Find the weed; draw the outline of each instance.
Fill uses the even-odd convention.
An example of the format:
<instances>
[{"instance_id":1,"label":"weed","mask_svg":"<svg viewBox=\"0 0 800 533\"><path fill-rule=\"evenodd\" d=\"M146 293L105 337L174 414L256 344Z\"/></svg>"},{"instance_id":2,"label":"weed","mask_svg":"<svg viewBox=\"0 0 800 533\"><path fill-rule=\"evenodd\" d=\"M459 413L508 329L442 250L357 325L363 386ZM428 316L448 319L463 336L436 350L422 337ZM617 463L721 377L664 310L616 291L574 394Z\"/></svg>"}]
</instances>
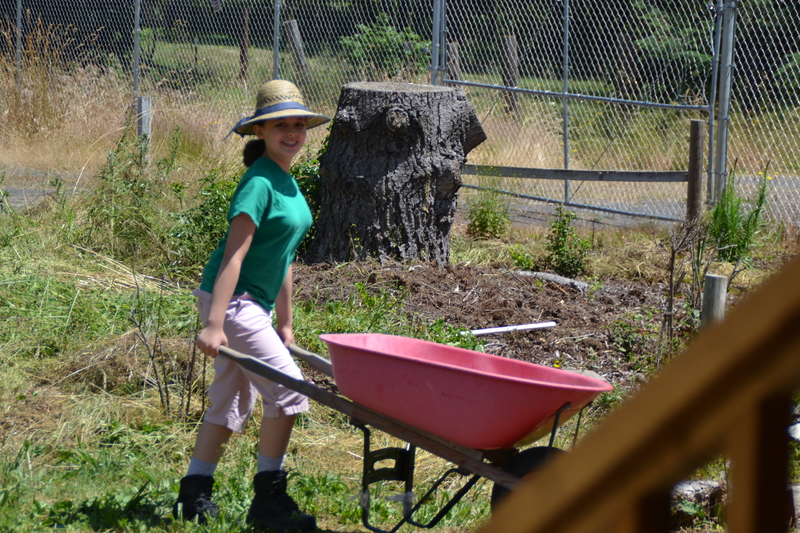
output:
<instances>
[{"instance_id":1,"label":"weed","mask_svg":"<svg viewBox=\"0 0 800 533\"><path fill-rule=\"evenodd\" d=\"M657 329L653 323L652 318L655 314L654 311L645 309L643 311L624 316L610 324L609 329L610 338L614 345L623 357L626 362L631 363L631 369L635 371L649 371L654 362L652 355L654 346L658 337Z\"/></svg>"},{"instance_id":2,"label":"weed","mask_svg":"<svg viewBox=\"0 0 800 533\"><path fill-rule=\"evenodd\" d=\"M750 209L745 208L744 199L736 193L736 173L735 168L729 175L727 185L723 190L717 203L711 211L708 223L708 235L715 247L719 260L738 264L749 260L751 252L755 244L756 237L763 224L763 214L766 207L770 177L765 169L755 198Z\"/></svg>"},{"instance_id":3,"label":"weed","mask_svg":"<svg viewBox=\"0 0 800 533\"><path fill-rule=\"evenodd\" d=\"M584 273L586 269L586 258L590 245L587 240L579 237L572 223L576 216L574 212L566 211L560 204L556 210L555 219L551 222L546 247L548 253L545 258L545 263L558 274L567 277L574 277Z\"/></svg>"},{"instance_id":4,"label":"weed","mask_svg":"<svg viewBox=\"0 0 800 533\"><path fill-rule=\"evenodd\" d=\"M510 224L509 208L506 201L502 197L500 193L492 190L481 190L478 194L476 199L470 201L468 205L468 222L467 232L471 237L479 239L498 239L507 236Z\"/></svg>"},{"instance_id":5,"label":"weed","mask_svg":"<svg viewBox=\"0 0 800 533\"><path fill-rule=\"evenodd\" d=\"M161 179L153 179L146 167L147 139L134 137L129 128L127 133L109 154L107 162L98 176L101 184L93 193L87 213L88 221L80 238L80 245L96 250L102 249L118 260L125 262L135 262L144 257L161 256L164 263L171 259L167 250L167 215L160 209L159 202L164 196L167 188L164 173L169 171L174 161L174 154L168 155L165 161L159 161L156 166L162 174Z\"/></svg>"},{"instance_id":6,"label":"weed","mask_svg":"<svg viewBox=\"0 0 800 533\"><path fill-rule=\"evenodd\" d=\"M21 57L22 69L18 72L14 55L17 28L7 18L0 20L0 52L8 51L13 53L0 53L0 105L5 111L2 129L27 137L33 136L59 124L74 108L71 90L62 80L63 76L86 62L93 52L98 35L92 34L79 37L77 27L70 25L46 23L40 17L35 19L32 11L28 10L24 26L25 37Z\"/></svg>"},{"instance_id":7,"label":"weed","mask_svg":"<svg viewBox=\"0 0 800 533\"><path fill-rule=\"evenodd\" d=\"M529 252L525 248L525 247L519 244L515 244L508 250L514 265L518 268L525 271L531 271L535 270L535 263L533 258Z\"/></svg>"}]
</instances>

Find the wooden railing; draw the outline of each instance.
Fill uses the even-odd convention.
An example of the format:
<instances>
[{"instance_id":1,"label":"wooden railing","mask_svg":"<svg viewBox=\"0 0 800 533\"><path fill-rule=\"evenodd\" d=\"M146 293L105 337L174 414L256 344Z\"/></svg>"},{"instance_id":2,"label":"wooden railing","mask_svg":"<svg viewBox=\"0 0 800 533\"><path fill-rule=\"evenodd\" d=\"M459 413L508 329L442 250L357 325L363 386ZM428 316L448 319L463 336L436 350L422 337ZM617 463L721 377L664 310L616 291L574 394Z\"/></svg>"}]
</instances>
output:
<instances>
[{"instance_id":1,"label":"wooden railing","mask_svg":"<svg viewBox=\"0 0 800 533\"><path fill-rule=\"evenodd\" d=\"M729 313L723 322L706 327L688 349L581 441L571 453L561 455L508 497L480 533L551 533L638 532L657 533L670 531L670 491L676 483L686 478L716 454L723 453L730 459L729 492L724 518L729 533L774 533L787 531L792 511L791 496L787 489L789 466L789 440L787 428L791 413L793 392L800 388L800 259L796 258Z\"/></svg>"},{"instance_id":2,"label":"wooden railing","mask_svg":"<svg viewBox=\"0 0 800 533\"><path fill-rule=\"evenodd\" d=\"M488 165L477 165L469 164L464 166L463 174L492 177L585 182L645 182L652 183L687 182L687 206L685 219L689 221L694 220L702 211L703 150L704 122L700 120L692 120L690 124L690 137L688 171L616 171L561 169L548 169L517 167L499 167ZM648 215L593 205L579 204L568 199L560 200L534 196L496 189L488 189L513 196L586 209L673 221L677 219L655 215ZM464 188L487 189L482 186L463 184Z\"/></svg>"}]
</instances>

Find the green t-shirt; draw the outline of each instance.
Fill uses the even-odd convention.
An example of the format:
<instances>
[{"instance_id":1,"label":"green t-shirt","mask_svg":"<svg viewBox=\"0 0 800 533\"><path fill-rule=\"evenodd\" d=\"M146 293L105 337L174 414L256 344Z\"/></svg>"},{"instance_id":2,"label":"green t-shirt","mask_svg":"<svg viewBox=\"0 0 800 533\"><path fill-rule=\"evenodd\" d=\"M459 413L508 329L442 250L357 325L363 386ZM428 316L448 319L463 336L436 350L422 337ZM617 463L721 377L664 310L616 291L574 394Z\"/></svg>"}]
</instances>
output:
<instances>
[{"instance_id":1,"label":"green t-shirt","mask_svg":"<svg viewBox=\"0 0 800 533\"><path fill-rule=\"evenodd\" d=\"M257 226L249 249L243 262L235 293L247 292L268 311L272 309L297 248L312 224L312 216L309 208L293 177L268 158L260 157L244 174L233 195L227 217L229 222L239 214L247 214ZM228 233L211 256L204 270L200 289L211 292L224 255Z\"/></svg>"}]
</instances>

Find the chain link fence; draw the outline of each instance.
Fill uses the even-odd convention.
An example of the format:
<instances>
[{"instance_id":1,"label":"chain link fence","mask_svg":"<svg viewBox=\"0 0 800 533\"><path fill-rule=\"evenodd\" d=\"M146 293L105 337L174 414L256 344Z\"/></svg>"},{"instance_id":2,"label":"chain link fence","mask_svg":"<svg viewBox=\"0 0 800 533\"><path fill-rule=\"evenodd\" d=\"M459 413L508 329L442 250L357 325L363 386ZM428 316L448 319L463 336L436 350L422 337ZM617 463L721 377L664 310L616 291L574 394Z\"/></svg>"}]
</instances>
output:
<instances>
[{"instance_id":1,"label":"chain link fence","mask_svg":"<svg viewBox=\"0 0 800 533\"><path fill-rule=\"evenodd\" d=\"M715 128L716 91L720 41L718 24L722 7L736 7L736 33L727 164L723 172L733 170L743 196L751 194L761 179L771 178L771 214L794 226L800 222L797 191L800 117L800 13L796 2L785 0L651 2L640 0L361 0L344 2L321 0L0 0L0 52L14 68L15 83L0 84L0 107L27 94L25 73L38 34L66 35L74 63L100 65L127 86L130 95L152 96L156 121L200 132L219 147L230 128L242 116L252 112L253 96L259 83L277 76L295 81L302 89L310 108L333 116L343 83L366 80L460 85L474 106L489 138L469 155L470 164L507 167L672 171L687 169L689 119L702 119ZM465 176L465 182L486 184L525 196L599 206L607 210L681 219L685 207L686 187L683 183L571 182ZM310 131L311 146L319 146L326 131ZM707 165L712 178L714 142L708 141Z\"/></svg>"}]
</instances>

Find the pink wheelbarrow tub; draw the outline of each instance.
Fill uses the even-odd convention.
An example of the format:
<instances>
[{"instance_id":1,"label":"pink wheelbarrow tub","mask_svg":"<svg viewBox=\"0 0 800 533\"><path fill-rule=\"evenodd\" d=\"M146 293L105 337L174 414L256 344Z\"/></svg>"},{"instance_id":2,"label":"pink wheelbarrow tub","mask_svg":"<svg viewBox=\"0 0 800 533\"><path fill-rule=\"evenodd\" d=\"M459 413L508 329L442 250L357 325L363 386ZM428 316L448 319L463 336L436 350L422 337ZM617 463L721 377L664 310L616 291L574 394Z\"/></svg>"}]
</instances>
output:
<instances>
[{"instance_id":1,"label":"pink wheelbarrow tub","mask_svg":"<svg viewBox=\"0 0 800 533\"><path fill-rule=\"evenodd\" d=\"M550 432L556 414L563 405L571 404L559 414L562 422L577 413L601 393L613 389L607 382L585 375L451 346L399 336L379 334L329 334L319 336L328 345L335 381L342 394L357 403L391 417L462 445L483 450L517 447L533 442Z\"/></svg>"}]
</instances>

